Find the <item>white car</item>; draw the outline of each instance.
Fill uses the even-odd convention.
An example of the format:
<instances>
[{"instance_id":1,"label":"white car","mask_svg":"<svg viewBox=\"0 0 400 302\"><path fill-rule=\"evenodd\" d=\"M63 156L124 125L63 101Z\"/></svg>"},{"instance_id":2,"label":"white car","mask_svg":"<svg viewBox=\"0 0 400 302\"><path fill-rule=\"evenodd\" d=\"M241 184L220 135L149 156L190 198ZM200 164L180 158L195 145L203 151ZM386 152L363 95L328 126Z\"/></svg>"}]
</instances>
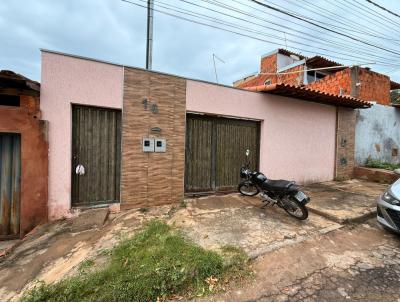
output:
<instances>
[{"instance_id":1,"label":"white car","mask_svg":"<svg viewBox=\"0 0 400 302\"><path fill-rule=\"evenodd\" d=\"M378 198L377 203L377 220L380 224L389 229L397 233L400 233L400 178L396 182L389 186L387 190ZM396 169L395 173L400 175L400 169Z\"/></svg>"}]
</instances>

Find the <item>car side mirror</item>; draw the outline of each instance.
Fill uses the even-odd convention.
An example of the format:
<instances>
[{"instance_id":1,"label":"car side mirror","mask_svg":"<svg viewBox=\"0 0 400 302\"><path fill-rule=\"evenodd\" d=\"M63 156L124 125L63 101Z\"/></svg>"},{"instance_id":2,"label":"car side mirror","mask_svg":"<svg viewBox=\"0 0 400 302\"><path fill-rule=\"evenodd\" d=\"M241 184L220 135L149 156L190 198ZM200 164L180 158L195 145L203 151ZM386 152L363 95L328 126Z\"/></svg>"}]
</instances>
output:
<instances>
[{"instance_id":1,"label":"car side mirror","mask_svg":"<svg viewBox=\"0 0 400 302\"><path fill-rule=\"evenodd\" d=\"M400 169L395 169L394 172L395 173L398 175L400 175Z\"/></svg>"}]
</instances>

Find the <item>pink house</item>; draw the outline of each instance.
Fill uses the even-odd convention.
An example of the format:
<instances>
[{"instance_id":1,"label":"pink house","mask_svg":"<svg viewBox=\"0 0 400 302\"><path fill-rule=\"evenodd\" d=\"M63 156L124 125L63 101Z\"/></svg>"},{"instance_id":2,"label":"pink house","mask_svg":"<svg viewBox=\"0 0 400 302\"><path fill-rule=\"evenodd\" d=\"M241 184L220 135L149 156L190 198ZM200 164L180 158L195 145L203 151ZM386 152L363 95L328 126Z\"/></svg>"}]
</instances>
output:
<instances>
[{"instance_id":1,"label":"pink house","mask_svg":"<svg viewBox=\"0 0 400 302\"><path fill-rule=\"evenodd\" d=\"M139 207L180 202L186 193L232 190L238 183L238 172L244 159L244 150L251 149L252 163L271 178L285 178L303 183L318 182L351 177L354 159L354 108L369 107L368 103L352 98L331 95L287 85L263 86L251 91L144 70L77 56L42 50L41 110L44 119L49 121L49 216L53 219L68 215L72 207L102 206L120 202L121 207Z\"/></svg>"}]
</instances>

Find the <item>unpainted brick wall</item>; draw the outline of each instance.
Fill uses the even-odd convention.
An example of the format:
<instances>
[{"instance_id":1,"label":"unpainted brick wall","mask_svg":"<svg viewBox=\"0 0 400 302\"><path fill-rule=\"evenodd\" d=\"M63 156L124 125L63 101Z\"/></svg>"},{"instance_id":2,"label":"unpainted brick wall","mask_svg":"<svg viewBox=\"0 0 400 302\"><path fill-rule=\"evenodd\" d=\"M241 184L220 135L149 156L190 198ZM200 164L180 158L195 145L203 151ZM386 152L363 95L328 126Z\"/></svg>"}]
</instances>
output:
<instances>
[{"instance_id":1,"label":"unpainted brick wall","mask_svg":"<svg viewBox=\"0 0 400 302\"><path fill-rule=\"evenodd\" d=\"M158 205L182 202L184 195L184 182L186 99L186 80L179 78L131 68L125 68L124 75L124 91L122 129L121 198L121 207L148 207ZM142 139L148 137L167 139L166 153L143 153L142 148ZM154 133L150 130L154 127L162 128L160 133ZM151 107L154 103L158 106L158 112L152 112ZM147 110L142 102L145 98L149 101Z\"/></svg>"},{"instance_id":2,"label":"unpainted brick wall","mask_svg":"<svg viewBox=\"0 0 400 302\"><path fill-rule=\"evenodd\" d=\"M286 74L278 75L277 78L277 83L281 83L288 84L296 86L299 86L303 84L304 74L304 65L299 65L292 68L286 70L282 73L288 73L290 74ZM291 72L296 72L294 73L290 73Z\"/></svg>"},{"instance_id":3,"label":"unpainted brick wall","mask_svg":"<svg viewBox=\"0 0 400 302\"><path fill-rule=\"evenodd\" d=\"M338 95L341 93L344 95L351 95L351 78L350 69L344 69L346 70L339 71L333 74L327 76L319 80L305 86L308 88L317 90Z\"/></svg>"},{"instance_id":4,"label":"unpainted brick wall","mask_svg":"<svg viewBox=\"0 0 400 302\"><path fill-rule=\"evenodd\" d=\"M355 133L356 113L355 109L343 107L338 107L337 112L337 124L336 147L336 158L335 179L340 180L349 179L353 177L354 166L355 148Z\"/></svg>"},{"instance_id":5,"label":"unpainted brick wall","mask_svg":"<svg viewBox=\"0 0 400 302\"><path fill-rule=\"evenodd\" d=\"M24 95L20 95L20 107L16 107L0 106L0 132L20 133L21 137L21 185L20 208L20 237L22 237L36 226L47 222L48 190L48 155L47 122L40 120L41 113L39 107L39 97Z\"/></svg>"},{"instance_id":6,"label":"unpainted brick wall","mask_svg":"<svg viewBox=\"0 0 400 302\"><path fill-rule=\"evenodd\" d=\"M374 101L380 104L385 105L390 105L391 102L390 97L390 78L385 75L370 71L364 68L359 68L358 81L361 85L358 88L357 95L354 97L358 97L360 99L368 101Z\"/></svg>"},{"instance_id":7,"label":"unpainted brick wall","mask_svg":"<svg viewBox=\"0 0 400 302\"><path fill-rule=\"evenodd\" d=\"M277 71L277 54L272 54L272 55L264 57L261 60L260 72L263 73L276 73Z\"/></svg>"},{"instance_id":8,"label":"unpainted brick wall","mask_svg":"<svg viewBox=\"0 0 400 302\"><path fill-rule=\"evenodd\" d=\"M260 70L261 74L246 81L240 82L235 85L235 87L243 88L264 85L267 80L270 80L270 84L283 83L298 86L303 84L304 72L297 72L305 69L303 65L296 66L292 68L285 70L284 73L296 71L296 73L289 74L275 75L273 74L277 73L277 54L274 54L267 57L261 58L261 65ZM272 73L270 74L262 74L263 73Z\"/></svg>"}]
</instances>

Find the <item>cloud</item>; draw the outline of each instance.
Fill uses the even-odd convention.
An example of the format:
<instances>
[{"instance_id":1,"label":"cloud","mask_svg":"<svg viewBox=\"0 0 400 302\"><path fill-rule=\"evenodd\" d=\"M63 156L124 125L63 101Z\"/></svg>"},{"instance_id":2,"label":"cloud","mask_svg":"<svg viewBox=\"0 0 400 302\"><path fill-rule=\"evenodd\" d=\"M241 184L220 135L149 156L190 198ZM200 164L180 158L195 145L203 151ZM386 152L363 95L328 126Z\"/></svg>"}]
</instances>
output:
<instances>
[{"instance_id":1,"label":"cloud","mask_svg":"<svg viewBox=\"0 0 400 302\"><path fill-rule=\"evenodd\" d=\"M85 56L132 66L145 67L146 10L117 0L2 0L0 4L0 38L2 42L0 49L0 69L10 69L40 81L40 55L39 48L43 48ZM204 80L215 81L212 57L213 52L226 63L217 62L217 69L220 82L228 85L244 75L257 71L259 67L259 60L261 55L278 47L275 43L280 43L283 47L286 42L259 34L247 33L271 42L263 42L195 24L160 14L156 12L154 22L154 43L153 66L156 70ZM294 42L289 42L287 46L295 46L317 52L317 48L325 45L317 39L330 38L336 41L341 40L333 34L322 34L310 25L296 25L293 18L285 22L285 16L262 10L253 5L239 5L249 3L244 0L236 1L218 0L224 3L257 15L278 25L274 25L215 7L203 1L191 1L243 18L247 18L250 22L244 22L211 12L177 0L162 0L166 3L205 14L270 34L282 39L283 34L251 23L256 22L277 29L283 30L279 25L289 26L293 29L304 31L306 34L299 34L302 38L287 37L288 40L294 40L310 44L310 47L300 46ZM338 6L329 6L325 0L312 1L317 5L326 7L326 14L333 18L335 13L374 28L374 21L368 22L355 13ZM301 9L295 6L304 2L271 0L276 4L281 5L285 4L287 8L301 14L310 14L309 9ZM400 11L400 5L393 2L380 0L379 3L394 10ZM385 56L397 64L400 57L376 49L377 54ZM377 29L394 36L387 24L381 24ZM381 72L391 69L373 65L373 69ZM318 36L313 42L307 40L309 33ZM387 42L386 47L396 48L393 44ZM355 48L357 43L345 42ZM352 59L348 59L342 63L350 63ZM315 13L314 18L323 18ZM400 78L399 72L392 74ZM333 21L329 19L323 19L328 23ZM337 20L336 25L340 24L341 20ZM340 51L331 47L333 51Z\"/></svg>"}]
</instances>

